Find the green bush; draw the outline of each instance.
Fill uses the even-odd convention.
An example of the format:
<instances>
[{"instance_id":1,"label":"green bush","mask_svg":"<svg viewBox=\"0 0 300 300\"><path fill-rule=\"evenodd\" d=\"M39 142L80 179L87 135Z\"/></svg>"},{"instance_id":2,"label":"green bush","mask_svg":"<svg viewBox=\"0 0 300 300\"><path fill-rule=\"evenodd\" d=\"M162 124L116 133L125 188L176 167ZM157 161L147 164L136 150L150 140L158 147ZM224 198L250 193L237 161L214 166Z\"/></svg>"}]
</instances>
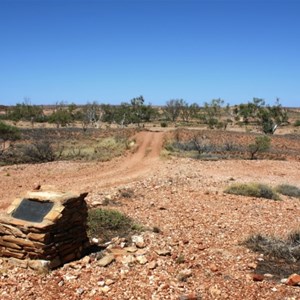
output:
<instances>
[{"instance_id":1,"label":"green bush","mask_svg":"<svg viewBox=\"0 0 300 300\"><path fill-rule=\"evenodd\" d=\"M300 119L299 119L295 121L294 125L295 127L299 127L300 125Z\"/></svg>"},{"instance_id":2,"label":"green bush","mask_svg":"<svg viewBox=\"0 0 300 300\"><path fill-rule=\"evenodd\" d=\"M131 234L134 230L141 229L141 227L134 223L134 221L129 217L125 215L118 211L109 209L102 209L96 208L98 209L93 209L89 210L88 215L88 235L91 239L91 237L100 237L104 241L108 241L117 236L120 237L125 237Z\"/></svg>"},{"instance_id":3,"label":"green bush","mask_svg":"<svg viewBox=\"0 0 300 300\"><path fill-rule=\"evenodd\" d=\"M165 128L169 126L168 125L167 122L161 122L161 127Z\"/></svg>"},{"instance_id":4,"label":"green bush","mask_svg":"<svg viewBox=\"0 0 300 300\"><path fill-rule=\"evenodd\" d=\"M0 137L5 141L11 140L15 140L20 138L20 132L18 128L7 124L1 121L0 122Z\"/></svg>"},{"instance_id":5,"label":"green bush","mask_svg":"<svg viewBox=\"0 0 300 300\"><path fill-rule=\"evenodd\" d=\"M286 195L292 197L300 198L300 189L298 187L290 185L284 184L283 184L276 187L276 191L281 194Z\"/></svg>"},{"instance_id":6,"label":"green bush","mask_svg":"<svg viewBox=\"0 0 300 300\"><path fill-rule=\"evenodd\" d=\"M252 183L248 184L234 184L228 187L225 191L225 193L233 194L238 195L255 197L262 198L277 200L281 200L280 199L276 192L273 191L273 189L266 185L262 184L255 183Z\"/></svg>"},{"instance_id":7,"label":"green bush","mask_svg":"<svg viewBox=\"0 0 300 300\"><path fill-rule=\"evenodd\" d=\"M271 145L271 139L267 136L257 136L254 143L249 145L248 147L251 157L250 155L250 159L256 159L256 154L260 152L268 151Z\"/></svg>"},{"instance_id":8,"label":"green bush","mask_svg":"<svg viewBox=\"0 0 300 300\"><path fill-rule=\"evenodd\" d=\"M300 232L296 231L288 235L288 237L284 240L275 237L271 237L263 236L259 234L253 235L251 236L242 243L244 245L255 252L259 252L274 258L279 259L283 259L287 261L295 262L300 260Z\"/></svg>"}]
</instances>

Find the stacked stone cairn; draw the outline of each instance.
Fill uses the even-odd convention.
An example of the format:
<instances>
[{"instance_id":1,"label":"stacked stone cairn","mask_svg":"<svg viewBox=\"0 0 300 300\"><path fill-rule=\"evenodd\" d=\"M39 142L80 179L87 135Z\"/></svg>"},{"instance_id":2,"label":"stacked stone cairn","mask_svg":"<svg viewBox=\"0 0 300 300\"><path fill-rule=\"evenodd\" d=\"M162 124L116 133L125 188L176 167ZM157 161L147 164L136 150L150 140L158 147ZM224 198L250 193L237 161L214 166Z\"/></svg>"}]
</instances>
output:
<instances>
[{"instance_id":1,"label":"stacked stone cairn","mask_svg":"<svg viewBox=\"0 0 300 300\"><path fill-rule=\"evenodd\" d=\"M87 234L87 205L84 199L88 193L76 194L65 192L42 191L41 190L28 193L23 197L14 201L5 213L0 216L0 255L8 261L20 267L36 269L53 269L73 260L78 259L83 255L85 250L89 246ZM17 208L26 200L34 208L42 205L47 202L51 209L42 218L40 222L30 220L32 211L28 210L20 213L16 216ZM22 219L22 213L26 217ZM34 213L39 214L39 211Z\"/></svg>"}]
</instances>

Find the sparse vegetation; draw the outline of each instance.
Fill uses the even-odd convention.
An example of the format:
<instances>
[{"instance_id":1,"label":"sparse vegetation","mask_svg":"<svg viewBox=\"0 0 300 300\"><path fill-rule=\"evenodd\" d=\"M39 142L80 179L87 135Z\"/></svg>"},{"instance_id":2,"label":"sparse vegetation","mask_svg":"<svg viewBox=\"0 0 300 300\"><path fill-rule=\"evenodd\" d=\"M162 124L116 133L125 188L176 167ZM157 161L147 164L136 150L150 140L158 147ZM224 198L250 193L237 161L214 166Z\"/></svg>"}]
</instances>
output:
<instances>
[{"instance_id":1,"label":"sparse vegetation","mask_svg":"<svg viewBox=\"0 0 300 300\"><path fill-rule=\"evenodd\" d=\"M270 199L275 200L280 200L280 198L276 192L270 187L264 184L254 183L250 183L248 184L234 184L225 189L225 193L227 193L237 195L253 197Z\"/></svg>"},{"instance_id":2,"label":"sparse vegetation","mask_svg":"<svg viewBox=\"0 0 300 300\"><path fill-rule=\"evenodd\" d=\"M295 121L294 125L295 127L299 127L300 125L300 119L299 119Z\"/></svg>"},{"instance_id":3,"label":"sparse vegetation","mask_svg":"<svg viewBox=\"0 0 300 300\"><path fill-rule=\"evenodd\" d=\"M17 122L21 120L30 121L32 126L34 125L34 122L45 122L47 119L45 115L44 114L42 106L32 105L31 106L30 99L26 97L22 103L17 103L15 106L9 107L6 116L7 119Z\"/></svg>"},{"instance_id":4,"label":"sparse vegetation","mask_svg":"<svg viewBox=\"0 0 300 300\"><path fill-rule=\"evenodd\" d=\"M185 257L183 253L180 253L176 259L176 263L179 264L183 264L185 261Z\"/></svg>"},{"instance_id":5,"label":"sparse vegetation","mask_svg":"<svg viewBox=\"0 0 300 300\"><path fill-rule=\"evenodd\" d=\"M257 158L257 154L261 152L264 152L270 149L271 143L271 139L267 136L259 136L255 138L255 142L249 145L248 147L250 154L250 159L252 160Z\"/></svg>"},{"instance_id":6,"label":"sparse vegetation","mask_svg":"<svg viewBox=\"0 0 300 300\"><path fill-rule=\"evenodd\" d=\"M88 160L107 161L113 158L121 155L128 149L130 149L130 140L127 138L135 132L129 129L125 132L117 130L104 131L98 134L97 129L90 129L88 133L78 129L71 128L47 129L40 128L32 129L25 129L19 130L15 127L16 131L10 131L0 136L2 139L2 151L0 151L1 157L1 165L20 163L33 163L46 162L58 160ZM22 140L13 143L11 142L22 134ZM7 139L10 138L10 143L5 146L5 142L3 138ZM6 128L14 128L14 127L5 124Z\"/></svg>"},{"instance_id":7,"label":"sparse vegetation","mask_svg":"<svg viewBox=\"0 0 300 300\"><path fill-rule=\"evenodd\" d=\"M249 123L257 124L262 132L266 134L274 134L276 130L280 125L288 123L288 115L286 110L281 105L278 98L274 106L267 105L264 99L258 98L253 98L252 102L243 103L235 107L234 112L236 115L236 121L241 119L245 125L251 124Z\"/></svg>"},{"instance_id":8,"label":"sparse vegetation","mask_svg":"<svg viewBox=\"0 0 300 300\"><path fill-rule=\"evenodd\" d=\"M37 140L32 143L27 145L23 145L22 150L22 162L31 163L51 162L57 159L61 156L61 151L59 154L55 151L52 143L48 140L41 140L39 141Z\"/></svg>"},{"instance_id":9,"label":"sparse vegetation","mask_svg":"<svg viewBox=\"0 0 300 300\"><path fill-rule=\"evenodd\" d=\"M20 132L18 128L7 124L1 121L0 122L0 153L1 159L2 161L5 155L5 152L9 147L6 146L6 142L9 141L14 141L20 138Z\"/></svg>"},{"instance_id":10,"label":"sparse vegetation","mask_svg":"<svg viewBox=\"0 0 300 300\"><path fill-rule=\"evenodd\" d=\"M109 209L102 209L96 208L98 209L93 209L89 210L88 215L88 237L99 237L105 242L110 240L114 237L118 236L119 237L126 237L135 231L143 229L141 225L137 224L129 217L118 211Z\"/></svg>"},{"instance_id":11,"label":"sparse vegetation","mask_svg":"<svg viewBox=\"0 0 300 300\"><path fill-rule=\"evenodd\" d=\"M276 191L281 194L292 197L300 198L300 189L297 187L292 185L284 184L283 184L276 187Z\"/></svg>"},{"instance_id":12,"label":"sparse vegetation","mask_svg":"<svg viewBox=\"0 0 300 300\"><path fill-rule=\"evenodd\" d=\"M20 131L17 127L9 125L1 121L0 122L0 141L1 139L5 142L6 141L12 140L16 140L20 138Z\"/></svg>"},{"instance_id":13,"label":"sparse vegetation","mask_svg":"<svg viewBox=\"0 0 300 300\"><path fill-rule=\"evenodd\" d=\"M288 262L295 262L300 260L300 231L290 233L285 240L274 237L269 237L258 234L251 236L242 243L244 245L250 249L256 252L262 253L268 256L278 259L283 259Z\"/></svg>"}]
</instances>

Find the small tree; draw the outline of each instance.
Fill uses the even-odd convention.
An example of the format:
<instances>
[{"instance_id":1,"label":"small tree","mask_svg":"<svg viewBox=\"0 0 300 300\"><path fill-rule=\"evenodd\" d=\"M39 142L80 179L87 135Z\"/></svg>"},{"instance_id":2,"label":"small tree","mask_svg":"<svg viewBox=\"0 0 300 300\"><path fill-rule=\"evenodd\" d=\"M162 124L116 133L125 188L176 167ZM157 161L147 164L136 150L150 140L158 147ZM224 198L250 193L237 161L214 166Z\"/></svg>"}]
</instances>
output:
<instances>
[{"instance_id":1,"label":"small tree","mask_svg":"<svg viewBox=\"0 0 300 300\"><path fill-rule=\"evenodd\" d=\"M83 130L86 131L88 126L91 125L95 127L96 126L97 128L100 127L100 121L102 121L102 118L104 113L101 105L100 105L95 101L91 103L88 103L82 107L81 111L80 112L80 120L82 124Z\"/></svg>"},{"instance_id":2,"label":"small tree","mask_svg":"<svg viewBox=\"0 0 300 300\"><path fill-rule=\"evenodd\" d=\"M43 110L41 106L33 105L30 103L30 99L28 98L24 98L24 102L20 103L17 103L16 106L10 107L7 112L7 118L16 122L21 121L19 120L30 121L33 127L34 123L35 122L42 122L45 120L45 116L43 112Z\"/></svg>"},{"instance_id":3,"label":"small tree","mask_svg":"<svg viewBox=\"0 0 300 300\"><path fill-rule=\"evenodd\" d=\"M193 136L192 141L199 155L199 156L204 153L209 151L210 149L211 143L210 145L210 140L205 136L195 133Z\"/></svg>"},{"instance_id":4,"label":"small tree","mask_svg":"<svg viewBox=\"0 0 300 300\"><path fill-rule=\"evenodd\" d=\"M260 125L262 129L263 132L267 134L274 134L277 128L284 123L288 123L288 117L287 112L286 110L282 108L281 104L279 103L279 99L277 98L274 106L269 106L261 107L258 113L258 116L260 120Z\"/></svg>"},{"instance_id":5,"label":"small tree","mask_svg":"<svg viewBox=\"0 0 300 300\"><path fill-rule=\"evenodd\" d=\"M61 103L57 103L54 111L49 117L49 122L52 123L56 124L57 128L62 127L64 127L72 123L74 120L72 113L73 111L73 105L69 107L70 106L68 106L62 102Z\"/></svg>"},{"instance_id":6,"label":"small tree","mask_svg":"<svg viewBox=\"0 0 300 300\"><path fill-rule=\"evenodd\" d=\"M16 140L20 138L20 132L18 128L10 125L5 124L5 123L0 121L0 141L2 144L2 149L0 153L1 153L5 150L7 141L12 141Z\"/></svg>"},{"instance_id":7,"label":"small tree","mask_svg":"<svg viewBox=\"0 0 300 300\"><path fill-rule=\"evenodd\" d=\"M167 101L165 106L163 109L165 114L167 118L173 122L177 122L176 121L180 114L181 109L184 104L184 100L182 99L172 99L168 101Z\"/></svg>"},{"instance_id":8,"label":"small tree","mask_svg":"<svg viewBox=\"0 0 300 300\"><path fill-rule=\"evenodd\" d=\"M182 119L183 122L189 122L191 118L197 117L197 115L199 111L199 107L197 103L194 103L190 105L186 102L183 100L181 103L180 111L180 115Z\"/></svg>"},{"instance_id":9,"label":"small tree","mask_svg":"<svg viewBox=\"0 0 300 300\"><path fill-rule=\"evenodd\" d=\"M262 152L269 150L269 149L271 145L271 139L267 136L259 136L258 138L257 136L254 143L249 145L248 148L251 156L250 157L251 160L256 159L256 157L257 153Z\"/></svg>"},{"instance_id":10,"label":"small tree","mask_svg":"<svg viewBox=\"0 0 300 300\"><path fill-rule=\"evenodd\" d=\"M207 103L206 101L204 104L204 113L203 118L206 124L208 124L209 128L214 129L212 128L219 127L217 126L220 121L220 120L222 113L223 108L222 107L224 104L224 100L220 99L214 99L210 101L212 102Z\"/></svg>"},{"instance_id":11,"label":"small tree","mask_svg":"<svg viewBox=\"0 0 300 300\"><path fill-rule=\"evenodd\" d=\"M271 106L266 104L264 100L260 98L253 98L252 102L248 102L247 104L240 104L236 110L236 114L242 118L245 124L249 124L250 120L258 125L263 133L268 134L274 134L277 128L281 125L288 122L288 118L287 111L283 109L277 97L275 105Z\"/></svg>"},{"instance_id":12,"label":"small tree","mask_svg":"<svg viewBox=\"0 0 300 300\"><path fill-rule=\"evenodd\" d=\"M131 110L129 113L131 116L131 121L138 124L138 127L140 127L140 124L143 119L143 112L144 104L145 100L144 100L143 96L139 96L130 100Z\"/></svg>"}]
</instances>

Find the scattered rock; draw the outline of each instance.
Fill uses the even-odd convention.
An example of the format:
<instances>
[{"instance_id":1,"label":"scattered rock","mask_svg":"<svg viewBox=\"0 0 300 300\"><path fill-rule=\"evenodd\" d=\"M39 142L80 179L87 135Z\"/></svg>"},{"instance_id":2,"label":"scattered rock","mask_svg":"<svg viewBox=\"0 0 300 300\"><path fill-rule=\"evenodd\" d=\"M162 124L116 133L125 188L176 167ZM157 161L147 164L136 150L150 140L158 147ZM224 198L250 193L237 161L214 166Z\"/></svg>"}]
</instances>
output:
<instances>
[{"instance_id":1,"label":"scattered rock","mask_svg":"<svg viewBox=\"0 0 300 300\"><path fill-rule=\"evenodd\" d=\"M76 275L69 275L67 273L64 277L64 280L67 281L71 281L76 279L79 277Z\"/></svg>"},{"instance_id":2,"label":"scattered rock","mask_svg":"<svg viewBox=\"0 0 300 300\"><path fill-rule=\"evenodd\" d=\"M39 183L34 183L32 187L33 190L35 191L40 190L41 186Z\"/></svg>"},{"instance_id":3,"label":"scattered rock","mask_svg":"<svg viewBox=\"0 0 300 300\"><path fill-rule=\"evenodd\" d=\"M98 265L102 267L105 267L112 263L115 259L115 256L111 254L109 254L105 256L98 261L97 264Z\"/></svg>"},{"instance_id":4,"label":"scattered rock","mask_svg":"<svg viewBox=\"0 0 300 300\"><path fill-rule=\"evenodd\" d=\"M192 293L193 294L183 295L179 296L178 300L201 300L201 296L197 295Z\"/></svg>"},{"instance_id":5,"label":"scattered rock","mask_svg":"<svg viewBox=\"0 0 300 300\"><path fill-rule=\"evenodd\" d=\"M290 275L286 282L287 285L294 286L299 285L300 281L300 275L295 273L291 275Z\"/></svg>"},{"instance_id":6,"label":"scattered rock","mask_svg":"<svg viewBox=\"0 0 300 300\"><path fill-rule=\"evenodd\" d=\"M214 299L218 298L222 293L220 289L219 290L218 286L214 285L215 286L211 286L209 289L209 292L213 298Z\"/></svg>"},{"instance_id":7,"label":"scattered rock","mask_svg":"<svg viewBox=\"0 0 300 300\"><path fill-rule=\"evenodd\" d=\"M142 236L134 235L133 234L132 239L131 237L133 243L139 248L144 248L146 246L144 240L144 238Z\"/></svg>"},{"instance_id":8,"label":"scattered rock","mask_svg":"<svg viewBox=\"0 0 300 300\"><path fill-rule=\"evenodd\" d=\"M92 238L91 241L93 244L98 244L99 243L99 239L95 238Z\"/></svg>"},{"instance_id":9,"label":"scattered rock","mask_svg":"<svg viewBox=\"0 0 300 300\"><path fill-rule=\"evenodd\" d=\"M180 271L177 277L178 280L181 281L186 281L187 279L188 278L192 276L192 270L188 269L186 269L181 271Z\"/></svg>"},{"instance_id":10,"label":"scattered rock","mask_svg":"<svg viewBox=\"0 0 300 300\"><path fill-rule=\"evenodd\" d=\"M280 282L283 284L286 284L288 280L287 278L283 278L283 280L282 278Z\"/></svg>"},{"instance_id":11,"label":"scattered rock","mask_svg":"<svg viewBox=\"0 0 300 300\"><path fill-rule=\"evenodd\" d=\"M101 291L104 293L106 293L110 291L112 289L108 286L105 286L101 288Z\"/></svg>"},{"instance_id":12,"label":"scattered rock","mask_svg":"<svg viewBox=\"0 0 300 300\"><path fill-rule=\"evenodd\" d=\"M260 274L258 274L254 273L252 277L253 281L259 281L257 282L262 281L264 280L264 275Z\"/></svg>"},{"instance_id":13,"label":"scattered rock","mask_svg":"<svg viewBox=\"0 0 300 300\"><path fill-rule=\"evenodd\" d=\"M134 246L129 247L124 248L127 252L131 253L135 253L137 250L138 249Z\"/></svg>"},{"instance_id":14,"label":"scattered rock","mask_svg":"<svg viewBox=\"0 0 300 300\"><path fill-rule=\"evenodd\" d=\"M125 265L130 266L134 264L136 260L134 256L132 255L129 255L125 256L121 258L121 262Z\"/></svg>"},{"instance_id":15,"label":"scattered rock","mask_svg":"<svg viewBox=\"0 0 300 300\"><path fill-rule=\"evenodd\" d=\"M115 283L115 281L111 279L107 279L106 281L105 279L105 285L109 286Z\"/></svg>"},{"instance_id":16,"label":"scattered rock","mask_svg":"<svg viewBox=\"0 0 300 300\"><path fill-rule=\"evenodd\" d=\"M137 256L136 259L139 263L139 264L144 265L148 262L147 258L145 256L141 255L142 256Z\"/></svg>"},{"instance_id":17,"label":"scattered rock","mask_svg":"<svg viewBox=\"0 0 300 300\"><path fill-rule=\"evenodd\" d=\"M81 261L84 265L88 264L92 261L91 260L90 256L85 256Z\"/></svg>"},{"instance_id":18,"label":"scattered rock","mask_svg":"<svg viewBox=\"0 0 300 300\"><path fill-rule=\"evenodd\" d=\"M97 282L97 285L101 287L105 286L105 281L103 280L101 280Z\"/></svg>"},{"instance_id":19,"label":"scattered rock","mask_svg":"<svg viewBox=\"0 0 300 300\"><path fill-rule=\"evenodd\" d=\"M257 265L256 263L249 263L248 266L249 269L256 269Z\"/></svg>"},{"instance_id":20,"label":"scattered rock","mask_svg":"<svg viewBox=\"0 0 300 300\"><path fill-rule=\"evenodd\" d=\"M171 251L168 249L161 249L159 250L155 250L156 253L160 256L167 256L171 255Z\"/></svg>"},{"instance_id":21,"label":"scattered rock","mask_svg":"<svg viewBox=\"0 0 300 300\"><path fill-rule=\"evenodd\" d=\"M216 264L212 263L210 266L210 270L213 272L217 272L218 270L218 266L217 268Z\"/></svg>"},{"instance_id":22,"label":"scattered rock","mask_svg":"<svg viewBox=\"0 0 300 300\"><path fill-rule=\"evenodd\" d=\"M79 288L77 289L76 290L76 294L81 295L84 293L84 289L80 288Z\"/></svg>"},{"instance_id":23,"label":"scattered rock","mask_svg":"<svg viewBox=\"0 0 300 300\"><path fill-rule=\"evenodd\" d=\"M157 262L155 261L151 261L148 265L148 269L152 270L156 268L157 266Z\"/></svg>"}]
</instances>

